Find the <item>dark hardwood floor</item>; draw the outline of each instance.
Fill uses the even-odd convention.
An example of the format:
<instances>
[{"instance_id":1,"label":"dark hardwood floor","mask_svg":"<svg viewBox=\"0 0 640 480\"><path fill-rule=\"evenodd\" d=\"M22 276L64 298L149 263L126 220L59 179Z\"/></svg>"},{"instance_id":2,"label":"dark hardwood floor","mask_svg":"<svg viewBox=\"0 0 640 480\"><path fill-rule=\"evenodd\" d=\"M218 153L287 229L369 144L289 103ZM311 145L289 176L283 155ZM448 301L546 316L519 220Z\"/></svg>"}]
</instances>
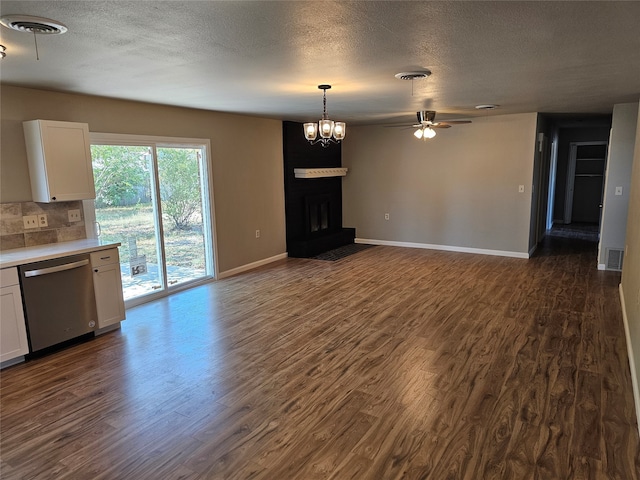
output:
<instances>
[{"instance_id":1,"label":"dark hardwood floor","mask_svg":"<svg viewBox=\"0 0 640 480\"><path fill-rule=\"evenodd\" d=\"M4 479L361 479L506 480L601 479L638 480L640 450L618 291L619 273L596 271L595 243L550 237L531 260L377 246L335 262L292 258L129 310L121 330L0 372L0 476Z\"/></svg>"}]
</instances>

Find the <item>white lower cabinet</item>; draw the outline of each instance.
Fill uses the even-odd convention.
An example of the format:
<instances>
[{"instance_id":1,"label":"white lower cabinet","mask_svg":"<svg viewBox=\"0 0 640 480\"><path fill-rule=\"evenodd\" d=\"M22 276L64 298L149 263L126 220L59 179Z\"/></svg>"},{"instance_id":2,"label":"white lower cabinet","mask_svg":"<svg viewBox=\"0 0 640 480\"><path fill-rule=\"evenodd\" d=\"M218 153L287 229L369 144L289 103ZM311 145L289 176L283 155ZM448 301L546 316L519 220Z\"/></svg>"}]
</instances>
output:
<instances>
[{"instance_id":1,"label":"white lower cabinet","mask_svg":"<svg viewBox=\"0 0 640 480\"><path fill-rule=\"evenodd\" d=\"M0 362L5 362L11 360L29 353L27 335L17 268L13 267L0 270Z\"/></svg>"},{"instance_id":2,"label":"white lower cabinet","mask_svg":"<svg viewBox=\"0 0 640 480\"><path fill-rule=\"evenodd\" d=\"M92 268L98 320L98 327L103 328L119 322L125 319L125 313L122 284L118 251L115 247L114 249L104 250L91 253L91 262Z\"/></svg>"}]
</instances>

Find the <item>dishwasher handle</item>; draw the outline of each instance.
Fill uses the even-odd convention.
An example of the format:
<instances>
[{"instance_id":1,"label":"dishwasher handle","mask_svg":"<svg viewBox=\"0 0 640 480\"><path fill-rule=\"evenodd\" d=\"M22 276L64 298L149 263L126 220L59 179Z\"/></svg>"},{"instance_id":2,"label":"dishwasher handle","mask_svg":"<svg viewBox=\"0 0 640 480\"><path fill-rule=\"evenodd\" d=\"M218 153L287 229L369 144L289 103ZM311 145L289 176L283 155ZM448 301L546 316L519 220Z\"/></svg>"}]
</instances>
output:
<instances>
[{"instance_id":1,"label":"dishwasher handle","mask_svg":"<svg viewBox=\"0 0 640 480\"><path fill-rule=\"evenodd\" d=\"M85 259L80 261L70 263L51 267L40 269L24 271L24 277L34 277L43 275L53 273L69 270L81 267L88 264L89 260Z\"/></svg>"}]
</instances>

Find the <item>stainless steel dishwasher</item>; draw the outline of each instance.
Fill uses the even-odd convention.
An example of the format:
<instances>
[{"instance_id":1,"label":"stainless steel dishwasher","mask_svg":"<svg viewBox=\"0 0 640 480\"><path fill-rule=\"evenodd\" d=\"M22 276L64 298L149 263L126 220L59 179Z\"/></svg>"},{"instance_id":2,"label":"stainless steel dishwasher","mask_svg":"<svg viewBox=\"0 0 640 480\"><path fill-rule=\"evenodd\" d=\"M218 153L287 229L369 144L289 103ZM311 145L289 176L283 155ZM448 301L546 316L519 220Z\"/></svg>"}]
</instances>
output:
<instances>
[{"instance_id":1,"label":"stainless steel dishwasher","mask_svg":"<svg viewBox=\"0 0 640 480\"><path fill-rule=\"evenodd\" d=\"M70 256L22 265L19 269L28 334L30 352L34 352L86 334L96 330L97 315L90 258L87 254Z\"/></svg>"}]
</instances>

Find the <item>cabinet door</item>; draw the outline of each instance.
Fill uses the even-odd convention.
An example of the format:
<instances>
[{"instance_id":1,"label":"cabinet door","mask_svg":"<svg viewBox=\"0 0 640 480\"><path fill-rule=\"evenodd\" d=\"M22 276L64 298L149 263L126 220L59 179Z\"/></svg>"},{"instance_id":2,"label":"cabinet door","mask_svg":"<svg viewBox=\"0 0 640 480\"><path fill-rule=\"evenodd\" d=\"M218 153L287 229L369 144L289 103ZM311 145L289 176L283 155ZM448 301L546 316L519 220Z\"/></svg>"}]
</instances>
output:
<instances>
[{"instance_id":1,"label":"cabinet door","mask_svg":"<svg viewBox=\"0 0 640 480\"><path fill-rule=\"evenodd\" d=\"M25 322L19 285L14 285L0 288L0 362L4 362L29 353Z\"/></svg>"},{"instance_id":2,"label":"cabinet door","mask_svg":"<svg viewBox=\"0 0 640 480\"><path fill-rule=\"evenodd\" d=\"M33 201L40 202L66 201L95 198L95 191L91 158L88 125L81 123L40 120L24 122L24 127L32 189Z\"/></svg>"},{"instance_id":3,"label":"cabinet door","mask_svg":"<svg viewBox=\"0 0 640 480\"><path fill-rule=\"evenodd\" d=\"M119 264L110 264L92 268L94 271L94 285L98 318L98 327L103 328L121 321L125 319L125 315L120 266Z\"/></svg>"}]
</instances>

